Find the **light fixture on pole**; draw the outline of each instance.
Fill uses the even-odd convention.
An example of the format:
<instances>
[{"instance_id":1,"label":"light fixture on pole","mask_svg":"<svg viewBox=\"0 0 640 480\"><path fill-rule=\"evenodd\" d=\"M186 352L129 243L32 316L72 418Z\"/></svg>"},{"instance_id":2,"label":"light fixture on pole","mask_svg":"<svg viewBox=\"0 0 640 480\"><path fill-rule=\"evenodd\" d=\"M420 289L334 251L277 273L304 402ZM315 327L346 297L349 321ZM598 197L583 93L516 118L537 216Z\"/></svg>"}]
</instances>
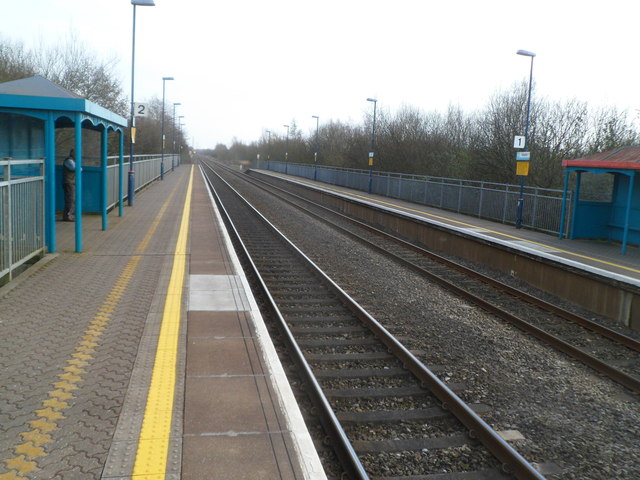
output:
<instances>
[{"instance_id":1,"label":"light fixture on pole","mask_svg":"<svg viewBox=\"0 0 640 480\"><path fill-rule=\"evenodd\" d=\"M270 154L270 146L271 132L270 130L266 130L266 132L268 135L267 155L267 170L269 170Z\"/></svg>"},{"instance_id":2,"label":"light fixture on pole","mask_svg":"<svg viewBox=\"0 0 640 480\"><path fill-rule=\"evenodd\" d=\"M517 207L515 225L516 229L521 229L523 217L524 193L524 188L525 178L528 174L530 158L530 155L524 155L529 144L530 107L531 101L532 79L533 61L536 54L526 50L517 50L517 55L527 56L531 58L527 105L524 142L522 146L524 152L520 152L517 156L517 162L518 166L516 174L520 176L520 185L519 196L517 202Z\"/></svg>"},{"instance_id":3,"label":"light fixture on pole","mask_svg":"<svg viewBox=\"0 0 640 480\"><path fill-rule=\"evenodd\" d=\"M317 174L317 159L318 155L319 139L318 141L319 135L319 116L315 115L311 117L316 119L316 134L315 141L314 162L314 181L316 180Z\"/></svg>"},{"instance_id":4,"label":"light fixture on pole","mask_svg":"<svg viewBox=\"0 0 640 480\"><path fill-rule=\"evenodd\" d=\"M285 147L285 174L289 173L288 172L288 154L289 134L289 130L290 126L288 125L282 125L287 128L286 142Z\"/></svg>"},{"instance_id":5,"label":"light fixture on pole","mask_svg":"<svg viewBox=\"0 0 640 480\"><path fill-rule=\"evenodd\" d=\"M163 77L163 89L162 106L161 129L161 139L162 143L161 148L161 166L160 177L162 181L164 178L164 160L165 138L164 130L165 122L165 82L173 80L175 79L172 77Z\"/></svg>"},{"instance_id":6,"label":"light fixture on pole","mask_svg":"<svg viewBox=\"0 0 640 480\"><path fill-rule=\"evenodd\" d=\"M367 98L367 102L371 102L374 104L373 115L372 131L371 138L371 148L369 154L369 172L368 189L368 193L371 193L372 189L372 168L374 160L375 150L375 131L376 113L377 99L373 98Z\"/></svg>"},{"instance_id":7,"label":"light fixture on pole","mask_svg":"<svg viewBox=\"0 0 640 480\"><path fill-rule=\"evenodd\" d=\"M176 106L178 106L182 104L179 102L174 102L173 105L172 129L172 171L174 170L175 158L176 151L175 150L175 129L176 131L175 124L176 119L175 115L176 111Z\"/></svg>"},{"instance_id":8,"label":"light fixture on pole","mask_svg":"<svg viewBox=\"0 0 640 480\"><path fill-rule=\"evenodd\" d=\"M133 166L134 147L135 139L135 114L134 91L135 54L136 20L136 6L155 6L154 0L131 0L131 4L133 5L133 20L132 43L132 56L131 79L131 108L130 113L131 117L130 134L130 153L128 179L128 206L134 206L135 182L135 174Z\"/></svg>"},{"instance_id":9,"label":"light fixture on pole","mask_svg":"<svg viewBox=\"0 0 640 480\"><path fill-rule=\"evenodd\" d=\"M181 156L183 139L182 128L182 127L186 124L182 123L182 119L186 116L183 115L178 117L178 126L180 134L178 153L179 157L179 165L181 162L182 158Z\"/></svg>"}]
</instances>

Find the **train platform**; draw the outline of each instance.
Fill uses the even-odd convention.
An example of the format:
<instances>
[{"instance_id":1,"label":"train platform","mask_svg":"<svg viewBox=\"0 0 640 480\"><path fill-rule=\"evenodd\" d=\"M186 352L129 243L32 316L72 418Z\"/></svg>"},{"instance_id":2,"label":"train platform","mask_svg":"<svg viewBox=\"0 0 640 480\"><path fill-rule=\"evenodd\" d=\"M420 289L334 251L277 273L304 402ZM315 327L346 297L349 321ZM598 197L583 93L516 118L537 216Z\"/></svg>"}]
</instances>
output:
<instances>
[{"instance_id":1,"label":"train platform","mask_svg":"<svg viewBox=\"0 0 640 480\"><path fill-rule=\"evenodd\" d=\"M111 211L108 230L102 232L100 216L83 216L83 253L74 253L74 223L57 222L58 252L45 257L0 290L0 480L31 479L194 479L213 478L290 479L325 478L321 464L221 219L197 167L184 165L137 194L134 207L127 207L122 217Z\"/></svg>"},{"instance_id":2,"label":"train platform","mask_svg":"<svg viewBox=\"0 0 640 480\"><path fill-rule=\"evenodd\" d=\"M255 170L261 173L278 177L349 198L381 208L386 209L436 225L451 229L486 242L501 245L560 263L572 268L603 276L636 287L640 287L640 248L636 246L629 246L624 256L618 243L601 241L560 239L556 236L523 228L518 230L513 226L458 213L347 188L266 170Z\"/></svg>"}]
</instances>

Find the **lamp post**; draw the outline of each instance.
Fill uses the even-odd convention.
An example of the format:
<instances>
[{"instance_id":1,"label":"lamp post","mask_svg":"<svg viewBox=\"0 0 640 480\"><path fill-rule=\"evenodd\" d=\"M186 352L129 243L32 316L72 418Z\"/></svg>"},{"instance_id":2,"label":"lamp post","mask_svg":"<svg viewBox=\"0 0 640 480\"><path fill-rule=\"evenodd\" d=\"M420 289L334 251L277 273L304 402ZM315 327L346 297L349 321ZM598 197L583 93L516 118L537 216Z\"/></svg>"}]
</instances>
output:
<instances>
[{"instance_id":1,"label":"lamp post","mask_svg":"<svg viewBox=\"0 0 640 480\"><path fill-rule=\"evenodd\" d=\"M524 50L517 50L517 55L527 56L531 58L527 105L525 129L525 136L523 148L526 152L529 142L528 131L529 133L530 115L531 92L532 86L532 81L533 61L536 54L532 52ZM517 203L517 207L515 225L516 229L521 229L522 224L524 197L524 188L525 178L528 173L528 169L523 175L520 175L520 184L519 197ZM526 160L530 162L530 159Z\"/></svg>"},{"instance_id":2,"label":"lamp post","mask_svg":"<svg viewBox=\"0 0 640 480\"><path fill-rule=\"evenodd\" d=\"M319 140L318 142L319 134L319 116L314 115L311 117L316 119L316 134L315 141L314 162L314 181L316 180L317 176L317 162L318 152Z\"/></svg>"},{"instance_id":3,"label":"lamp post","mask_svg":"<svg viewBox=\"0 0 640 480\"><path fill-rule=\"evenodd\" d=\"M182 140L183 137L182 132L182 128L185 124L181 122L184 117L184 115L178 117L178 126L180 133L180 139ZM182 157L181 159L182 144L183 143L179 142L179 147L178 151L179 157L179 164L181 163Z\"/></svg>"},{"instance_id":4,"label":"lamp post","mask_svg":"<svg viewBox=\"0 0 640 480\"><path fill-rule=\"evenodd\" d=\"M267 170L269 170L270 154L270 146L271 132L270 130L266 130L266 132L268 135L267 157Z\"/></svg>"},{"instance_id":5,"label":"lamp post","mask_svg":"<svg viewBox=\"0 0 640 480\"><path fill-rule=\"evenodd\" d=\"M174 77L163 77L163 87L162 108L161 131L161 139L162 143L161 148L161 173L160 177L162 181L164 178L164 160L165 138L164 130L165 122L165 82L169 80L174 80Z\"/></svg>"},{"instance_id":6,"label":"lamp post","mask_svg":"<svg viewBox=\"0 0 640 480\"><path fill-rule=\"evenodd\" d=\"M367 102L372 102L374 106L373 113L373 118L371 140L371 148L369 154L369 174L368 189L368 193L371 193L372 189L372 168L374 160L375 148L375 129L376 115L377 99L371 98L367 98Z\"/></svg>"},{"instance_id":7,"label":"lamp post","mask_svg":"<svg viewBox=\"0 0 640 480\"><path fill-rule=\"evenodd\" d=\"M177 103L173 103L173 107L172 128L172 171L174 171L175 157L175 152L176 154L175 147L175 122L176 118L175 116L176 110L176 106L178 106L182 104L179 102L175 102Z\"/></svg>"},{"instance_id":8,"label":"lamp post","mask_svg":"<svg viewBox=\"0 0 640 480\"><path fill-rule=\"evenodd\" d=\"M289 130L290 126L288 125L282 125L287 128L286 142L285 147L285 174L288 174L288 154L289 134Z\"/></svg>"},{"instance_id":9,"label":"lamp post","mask_svg":"<svg viewBox=\"0 0 640 480\"><path fill-rule=\"evenodd\" d=\"M130 146L130 157L128 177L128 206L134 206L135 179L135 174L133 166L134 147L135 139L135 113L134 90L135 54L135 41L136 19L136 6L155 6L154 0L131 0L131 4L133 5L133 20L132 43L132 56L131 79L131 108L130 113L131 117Z\"/></svg>"}]
</instances>

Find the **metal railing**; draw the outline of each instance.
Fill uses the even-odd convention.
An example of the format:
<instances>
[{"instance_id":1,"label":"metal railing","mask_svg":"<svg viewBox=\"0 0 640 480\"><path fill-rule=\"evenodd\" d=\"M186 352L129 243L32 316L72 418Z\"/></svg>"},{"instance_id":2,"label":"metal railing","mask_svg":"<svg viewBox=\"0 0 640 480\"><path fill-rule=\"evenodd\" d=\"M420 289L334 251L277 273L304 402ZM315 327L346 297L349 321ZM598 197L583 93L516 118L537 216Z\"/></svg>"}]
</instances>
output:
<instances>
[{"instance_id":1,"label":"metal railing","mask_svg":"<svg viewBox=\"0 0 640 480\"><path fill-rule=\"evenodd\" d=\"M508 224L515 224L516 207L519 194L519 185L504 184L439 177L423 176L380 171L372 173L371 193L376 194ZM525 187L522 226L551 234L559 235L563 196L562 190L533 187ZM270 161L260 161L257 167L363 191L368 191L369 179L369 171L339 167L319 166ZM565 221L564 236L568 235L571 218ZM567 191L567 205L572 205L572 191ZM567 214L572 213L567 208Z\"/></svg>"},{"instance_id":2,"label":"metal railing","mask_svg":"<svg viewBox=\"0 0 640 480\"><path fill-rule=\"evenodd\" d=\"M44 201L44 160L13 160L6 158L0 161L0 284L10 281L15 270L33 258L43 255L45 250Z\"/></svg>"},{"instance_id":3,"label":"metal railing","mask_svg":"<svg viewBox=\"0 0 640 480\"><path fill-rule=\"evenodd\" d=\"M0 160L0 285L11 280L16 269L35 257L42 256L45 252L45 233L44 160L14 160L7 158ZM133 157L136 174L136 190L140 190L161 176L161 155L138 155ZM107 158L107 204L109 209L118 204L119 199L118 176L118 156ZM180 155L164 155L164 174L170 173L172 164L177 167L180 162ZM128 167L128 157L125 157L127 161L123 174L125 178ZM126 188L123 198L127 198Z\"/></svg>"},{"instance_id":4,"label":"metal railing","mask_svg":"<svg viewBox=\"0 0 640 480\"><path fill-rule=\"evenodd\" d=\"M135 191L139 190L161 177L161 155L134 155L135 185ZM118 195L119 191L118 186L118 181L119 177L118 172L118 156L109 156L107 159L107 181L108 187L107 200L108 210L117 205L119 200ZM176 167L180 164L180 155L176 154L164 154L164 175L170 173L172 164ZM126 186L126 179L129 166L129 156L124 156L124 170L123 175L125 184L124 189L124 199L128 199L128 194Z\"/></svg>"}]
</instances>

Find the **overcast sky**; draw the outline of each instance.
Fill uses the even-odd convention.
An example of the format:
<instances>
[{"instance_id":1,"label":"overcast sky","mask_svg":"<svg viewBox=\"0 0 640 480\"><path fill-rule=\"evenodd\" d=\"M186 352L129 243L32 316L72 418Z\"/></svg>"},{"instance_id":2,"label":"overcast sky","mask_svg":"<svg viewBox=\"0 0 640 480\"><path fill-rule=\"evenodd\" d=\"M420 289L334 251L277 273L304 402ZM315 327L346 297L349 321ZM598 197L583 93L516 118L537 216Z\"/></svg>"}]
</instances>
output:
<instances>
[{"instance_id":1,"label":"overcast sky","mask_svg":"<svg viewBox=\"0 0 640 480\"><path fill-rule=\"evenodd\" d=\"M492 94L529 77L530 59L515 54L519 48L536 52L533 71L537 95L556 100L576 98L597 106L610 105L633 112L640 107L639 75L640 3L636 0L580 1L569 0L314 0L155 0L156 7L137 7L136 40L136 102L162 95L162 76L174 76L176 81L166 83L167 109L179 101L178 114L183 115L189 139L199 148L231 143L234 137L246 142L257 140L267 129L284 136L284 125L294 121L306 133L315 130L315 114L324 122L334 120L359 122L372 109L366 97L377 97L379 107L393 112L403 105L444 112L451 103L469 112L484 106ZM72 31L92 51L104 58L118 57L118 73L126 94L130 95L132 16L131 0L1 0L0 36L24 42L28 46L63 42Z\"/></svg>"}]
</instances>

